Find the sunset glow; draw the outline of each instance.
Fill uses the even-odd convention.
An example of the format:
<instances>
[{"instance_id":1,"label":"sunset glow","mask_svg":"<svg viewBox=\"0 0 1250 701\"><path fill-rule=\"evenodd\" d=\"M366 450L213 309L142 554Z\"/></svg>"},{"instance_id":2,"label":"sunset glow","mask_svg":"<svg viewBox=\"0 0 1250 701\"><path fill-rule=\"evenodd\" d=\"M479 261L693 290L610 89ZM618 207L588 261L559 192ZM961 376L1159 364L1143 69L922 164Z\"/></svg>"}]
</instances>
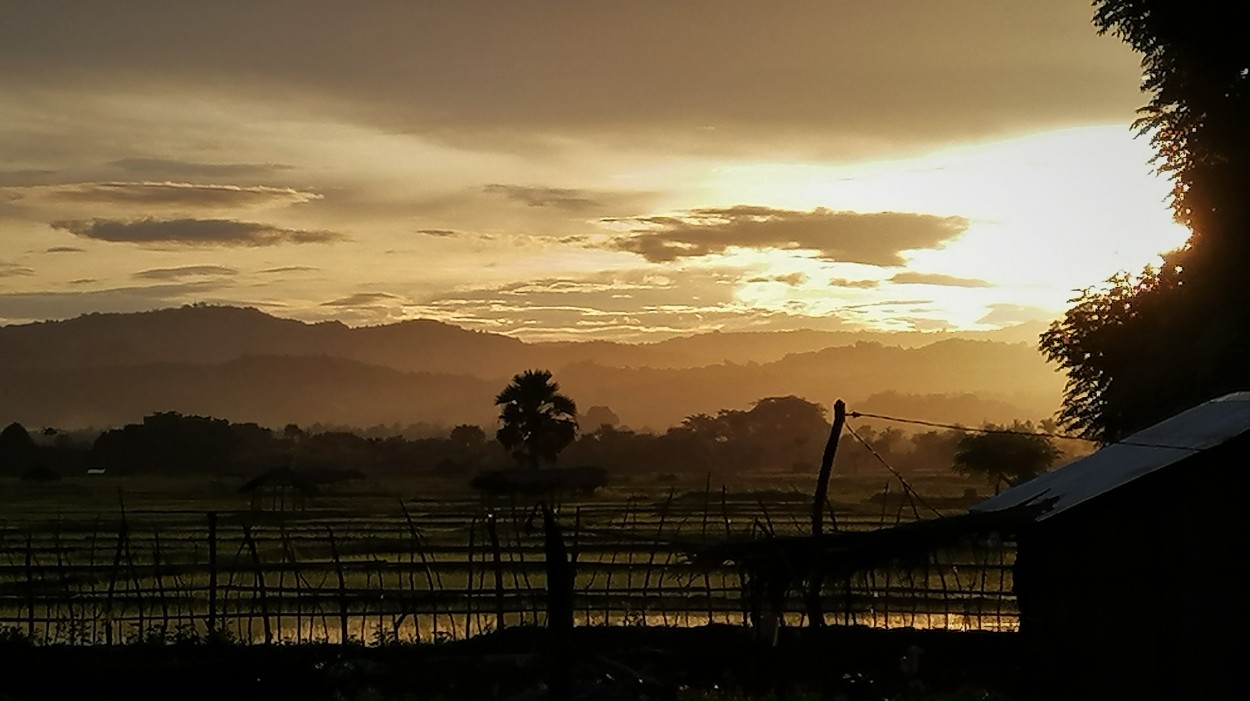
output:
<instances>
[{"instance_id":1,"label":"sunset glow","mask_svg":"<svg viewBox=\"0 0 1250 701\"><path fill-rule=\"evenodd\" d=\"M1127 47L1095 36L1082 0L988 12L972 0L894 14L871 3L853 3L836 13L820 4L776 14L751 3L711 16L668 6L532 4L548 56L495 24L506 19L436 4L425 15L373 5L358 18L362 36L315 48L318 18L270 42L272 14L248 10L179 16L141 45L111 40L160 20L135 10L92 20L24 10L0 31L4 101L0 106L0 227L7 245L0 263L0 323L206 302L248 305L282 316L362 325L423 316L530 338L655 338L708 329L978 329L1054 318L1074 292L1123 269L1137 270L1186 238L1168 214L1166 181L1150 172L1150 144L1131 133L1140 69ZM462 36L464 60L447 59L436 36ZM900 61L899 47L927 47L923 60ZM606 32L593 48L581 37L589 26ZM750 29L758 31L748 43L726 40ZM228 59L214 53L217 40L233 48ZM315 55L314 67L284 52ZM397 49L403 26L415 33Z\"/></svg>"}]
</instances>

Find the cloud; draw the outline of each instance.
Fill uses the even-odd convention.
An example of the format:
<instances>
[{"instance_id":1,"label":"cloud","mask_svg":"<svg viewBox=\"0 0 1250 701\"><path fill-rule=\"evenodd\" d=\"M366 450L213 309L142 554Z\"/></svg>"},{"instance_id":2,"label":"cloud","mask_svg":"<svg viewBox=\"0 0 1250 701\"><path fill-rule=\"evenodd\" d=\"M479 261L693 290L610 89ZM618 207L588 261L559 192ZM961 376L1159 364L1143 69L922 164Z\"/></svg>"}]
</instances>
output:
<instances>
[{"instance_id":1,"label":"cloud","mask_svg":"<svg viewBox=\"0 0 1250 701\"><path fill-rule=\"evenodd\" d=\"M314 272L321 269L312 266L294 265L283 266L265 269L257 271L262 274L273 274L295 272Z\"/></svg>"},{"instance_id":2,"label":"cloud","mask_svg":"<svg viewBox=\"0 0 1250 701\"><path fill-rule=\"evenodd\" d=\"M779 282L792 287L800 285L804 283L808 280L808 276L800 271L790 273L771 276L760 276L748 279L747 283L762 283Z\"/></svg>"},{"instance_id":3,"label":"cloud","mask_svg":"<svg viewBox=\"0 0 1250 701\"><path fill-rule=\"evenodd\" d=\"M225 178L246 177L261 177L292 169L291 165L268 163L208 163L156 158L126 158L110 161L109 165L131 173L162 176L167 177L171 174L178 174L174 177L221 177Z\"/></svg>"},{"instance_id":4,"label":"cloud","mask_svg":"<svg viewBox=\"0 0 1250 701\"><path fill-rule=\"evenodd\" d=\"M946 331L955 328L951 323L943 319L927 317L903 317L898 320L908 325L912 330L924 332Z\"/></svg>"},{"instance_id":5,"label":"cloud","mask_svg":"<svg viewBox=\"0 0 1250 701\"><path fill-rule=\"evenodd\" d=\"M272 204L287 205L304 203L321 198L318 193L300 191L289 188L186 183L182 182L88 182L32 189L28 196L58 203L108 203L122 205L199 207L246 207Z\"/></svg>"},{"instance_id":6,"label":"cloud","mask_svg":"<svg viewBox=\"0 0 1250 701\"><path fill-rule=\"evenodd\" d=\"M383 305L392 306L397 302L404 303L404 298L395 294L380 292L367 292L353 294L345 297L321 303L321 307L350 307Z\"/></svg>"},{"instance_id":7,"label":"cloud","mask_svg":"<svg viewBox=\"0 0 1250 701\"><path fill-rule=\"evenodd\" d=\"M935 247L961 234L970 223L964 217L892 212L866 213L836 211L820 208L808 212L741 205L735 207L697 209L681 215L604 220L635 227L631 235L613 238L610 247L639 254L651 262L668 262L683 258L721 254L733 247L764 249L809 250L828 260L886 266L903 265L902 251Z\"/></svg>"},{"instance_id":8,"label":"cloud","mask_svg":"<svg viewBox=\"0 0 1250 701\"><path fill-rule=\"evenodd\" d=\"M56 247L51 247L45 250L45 253L75 253L85 251L82 248L70 246L54 246Z\"/></svg>"},{"instance_id":9,"label":"cloud","mask_svg":"<svg viewBox=\"0 0 1250 701\"><path fill-rule=\"evenodd\" d=\"M912 307L916 305L923 305L932 303L933 299L888 299L878 301L849 305L842 308L847 309L859 309L895 307Z\"/></svg>"},{"instance_id":10,"label":"cloud","mask_svg":"<svg viewBox=\"0 0 1250 701\"><path fill-rule=\"evenodd\" d=\"M237 275L239 271L231 267L212 265L194 265L169 268L150 269L134 273L132 277L137 279L158 280L174 280L189 277L205 277L230 276Z\"/></svg>"},{"instance_id":11,"label":"cloud","mask_svg":"<svg viewBox=\"0 0 1250 701\"><path fill-rule=\"evenodd\" d=\"M1042 308L1025 305L1006 303L988 304L989 312L978 320L978 324L1005 326L1035 321L1048 321L1056 317L1055 313Z\"/></svg>"},{"instance_id":12,"label":"cloud","mask_svg":"<svg viewBox=\"0 0 1250 701\"><path fill-rule=\"evenodd\" d=\"M490 194L499 194L530 207L548 207L573 212L599 208L603 203L589 197L584 190L546 187L534 187L499 184L491 184L484 187L483 191Z\"/></svg>"},{"instance_id":13,"label":"cloud","mask_svg":"<svg viewBox=\"0 0 1250 701\"><path fill-rule=\"evenodd\" d=\"M828 282L829 286L836 287L862 289L870 289L878 287L880 283L879 281L870 279L853 280L842 278L831 278Z\"/></svg>"},{"instance_id":14,"label":"cloud","mask_svg":"<svg viewBox=\"0 0 1250 701\"><path fill-rule=\"evenodd\" d=\"M973 288L980 288L993 286L988 281L972 278L967 278L941 274L906 271L896 274L888 280L896 284L921 284L943 286Z\"/></svg>"},{"instance_id":15,"label":"cloud","mask_svg":"<svg viewBox=\"0 0 1250 701\"><path fill-rule=\"evenodd\" d=\"M53 222L51 227L69 232L81 237L100 241L130 243L139 245L170 244L189 246L245 246L252 247L285 244L327 243L346 239L342 234L328 231L286 229L266 224L225 219L179 219L165 220L150 218L135 220L96 219L89 220L70 220Z\"/></svg>"},{"instance_id":16,"label":"cloud","mask_svg":"<svg viewBox=\"0 0 1250 701\"><path fill-rule=\"evenodd\" d=\"M288 110L339 112L356 121L467 140L518 132L549 139L591 132L634 143L640 134L696 148L709 143L772 146L795 138L811 144L909 142L1017 132L1036 127L1123 121L1140 102L1138 61L1129 49L1090 30L1088 0L1056 0L1044 3L987 3L983 0L900 0L888 3L787 3L785 8L755 0L722 0L711 13L701 4L514 1L381 3L352 8L350 33L341 31L346 16L339 12L304 12L292 23L300 3L271 1L230 4L228 13L211 4L124 3L99 14L85 4L17 3L0 26L0 57L5 85L35 86L113 94L137 89L152 94L265 95Z\"/></svg>"},{"instance_id":17,"label":"cloud","mask_svg":"<svg viewBox=\"0 0 1250 701\"><path fill-rule=\"evenodd\" d=\"M0 262L0 278L8 277L25 276L31 275L34 271L28 267L13 263L4 262Z\"/></svg>"},{"instance_id":18,"label":"cloud","mask_svg":"<svg viewBox=\"0 0 1250 701\"><path fill-rule=\"evenodd\" d=\"M208 301L205 295L223 289L219 281L201 280L196 281L159 284L155 285L74 291L47 291L0 293L0 319L11 321L33 321L70 318L87 313L126 312L143 311L196 301ZM89 284L94 280L80 279L71 282L77 286Z\"/></svg>"},{"instance_id":19,"label":"cloud","mask_svg":"<svg viewBox=\"0 0 1250 701\"><path fill-rule=\"evenodd\" d=\"M53 182L58 171L47 169L22 169L14 170L0 171L0 187L21 187L43 185Z\"/></svg>"},{"instance_id":20,"label":"cloud","mask_svg":"<svg viewBox=\"0 0 1250 701\"><path fill-rule=\"evenodd\" d=\"M763 308L737 299L735 292L743 279L743 271L733 267L699 267L663 273L647 268L606 271L579 276L563 276L445 293L414 300L404 311L472 328L522 335L529 340L609 337L618 340L647 341L683 333L716 330L775 330L820 327L839 328L844 322L836 311L814 317L805 311Z\"/></svg>"}]
</instances>

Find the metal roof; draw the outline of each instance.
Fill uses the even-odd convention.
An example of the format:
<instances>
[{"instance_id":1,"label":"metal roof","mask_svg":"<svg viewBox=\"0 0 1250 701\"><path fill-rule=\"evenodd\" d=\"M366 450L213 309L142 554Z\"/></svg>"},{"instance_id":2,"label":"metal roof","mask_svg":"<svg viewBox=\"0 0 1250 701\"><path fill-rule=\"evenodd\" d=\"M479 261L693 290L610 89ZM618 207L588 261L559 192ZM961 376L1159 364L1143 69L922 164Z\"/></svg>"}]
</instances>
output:
<instances>
[{"instance_id":1,"label":"metal roof","mask_svg":"<svg viewBox=\"0 0 1250 701\"><path fill-rule=\"evenodd\" d=\"M1043 521L1088 500L1112 491L1141 477L1179 462L1188 457L1226 442L1250 430L1250 392L1237 392L1203 403L1132 435L1120 442L1109 445L1094 453L1008 490L973 507L974 512L998 511L1020 505L1039 498L1055 498L1053 508L1037 517L1037 521Z\"/></svg>"}]
</instances>

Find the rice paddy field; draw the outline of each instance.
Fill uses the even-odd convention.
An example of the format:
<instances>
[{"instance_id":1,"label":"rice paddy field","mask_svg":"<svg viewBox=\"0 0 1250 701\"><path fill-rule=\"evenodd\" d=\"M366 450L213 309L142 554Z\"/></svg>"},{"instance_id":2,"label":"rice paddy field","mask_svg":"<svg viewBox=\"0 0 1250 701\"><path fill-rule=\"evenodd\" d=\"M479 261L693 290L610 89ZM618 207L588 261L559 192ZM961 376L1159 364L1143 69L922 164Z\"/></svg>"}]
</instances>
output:
<instances>
[{"instance_id":1,"label":"rice paddy field","mask_svg":"<svg viewBox=\"0 0 1250 701\"><path fill-rule=\"evenodd\" d=\"M51 484L9 483L4 491L0 532L0 627L38 644L104 644L217 637L242 643L385 643L453 641L508 627L543 626L545 589L541 519L535 519L534 499L486 499L455 482L426 479L369 479L325 486L312 496L285 489L240 494L241 478L163 480L104 476L86 476ZM804 533L809 528L811 484L762 475L727 486L713 483L621 484L559 500L555 510L575 568L575 621L578 626L746 626L745 575L726 563L696 561L699 548L716 542ZM935 553L930 560L825 582L824 607L830 622L868 627L1008 631L1016 627L1010 547L986 541ZM835 479L829 494L837 529L863 530L965 509L974 498L956 477L917 483L921 504L882 484ZM804 624L799 597L791 597L784 623Z\"/></svg>"}]
</instances>

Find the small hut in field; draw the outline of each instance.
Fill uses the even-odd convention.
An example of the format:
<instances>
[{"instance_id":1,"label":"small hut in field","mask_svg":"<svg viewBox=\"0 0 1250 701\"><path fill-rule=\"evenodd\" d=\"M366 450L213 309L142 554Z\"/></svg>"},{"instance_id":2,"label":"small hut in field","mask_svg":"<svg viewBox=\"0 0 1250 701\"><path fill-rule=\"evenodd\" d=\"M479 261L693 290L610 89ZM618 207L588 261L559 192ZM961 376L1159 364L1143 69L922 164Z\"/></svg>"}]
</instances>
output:
<instances>
[{"instance_id":1,"label":"small hut in field","mask_svg":"<svg viewBox=\"0 0 1250 701\"><path fill-rule=\"evenodd\" d=\"M1021 614L1021 633L1026 638L1038 684L1056 698L1218 698L1241 673L1239 662L1243 631L1241 561L1245 551L1240 513L1245 503L1238 476L1250 463L1250 392L1238 392L1204 403L978 505L974 512L995 512L1045 498L1052 506L1018 531L1015 588Z\"/></svg>"},{"instance_id":2,"label":"small hut in field","mask_svg":"<svg viewBox=\"0 0 1250 701\"><path fill-rule=\"evenodd\" d=\"M254 511L267 509L276 511L303 510L306 506L308 498L316 495L318 491L316 483L288 466L269 470L255 477L239 488L239 493L249 495L251 500L250 506Z\"/></svg>"}]
</instances>

